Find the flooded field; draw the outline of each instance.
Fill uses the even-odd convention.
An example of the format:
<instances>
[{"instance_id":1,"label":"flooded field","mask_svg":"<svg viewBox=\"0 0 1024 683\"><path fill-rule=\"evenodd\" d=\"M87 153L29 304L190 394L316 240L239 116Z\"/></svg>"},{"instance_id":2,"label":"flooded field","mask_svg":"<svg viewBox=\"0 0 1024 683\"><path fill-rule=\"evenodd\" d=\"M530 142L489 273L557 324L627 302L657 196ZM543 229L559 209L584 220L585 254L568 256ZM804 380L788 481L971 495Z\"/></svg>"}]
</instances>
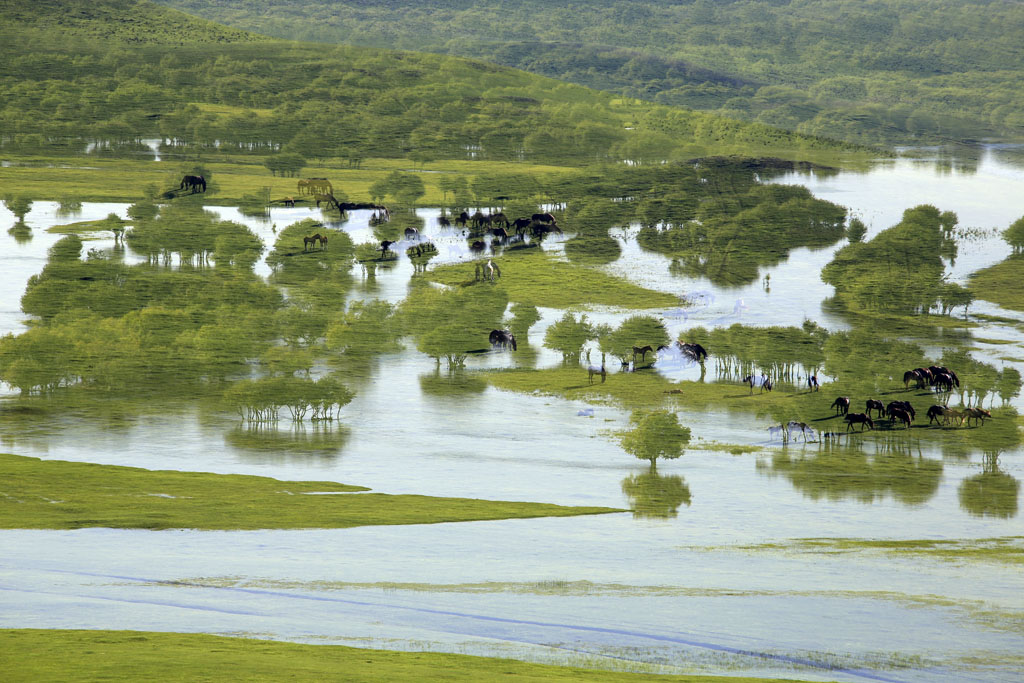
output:
<instances>
[{"instance_id":1,"label":"flooded field","mask_svg":"<svg viewBox=\"0 0 1024 683\"><path fill-rule=\"evenodd\" d=\"M206 632L412 650L439 650L655 672L740 673L828 680L1005 681L1024 676L1024 523L1018 509L1019 483L991 499L985 481L1024 480L1024 449L988 453L908 432L862 442L770 441L767 415L712 407L675 411L694 435L683 457L650 468L625 453L613 435L629 426L629 411L606 405L495 389L482 380L452 391L430 358L411 345L374 357L342 415L343 426L279 425L286 441L182 397L135 404L78 405L54 421L7 416L0 423L0 451L60 460L346 482L385 492L608 506L636 511L593 517L338 530L235 532L81 530L0 532L0 625L7 627L114 628ZM953 282L1004 259L1009 249L997 233L1024 214L1024 169L999 149L988 148L980 159L960 164L941 158L887 160L866 173L788 174L776 182L806 185L815 196L845 206L868 225L868 238L899 221L905 209L925 202L959 215L958 252L947 273ZM640 248L635 224L612 229L622 255L601 270L680 299L680 307L654 310L673 338L692 327L800 326L808 319L833 332L850 328L849 320L828 303L835 291L819 275L839 247L796 248L749 284L725 287L705 278L673 274L670 258ZM9 233L15 216L0 207L0 333L22 333L27 322L18 302L30 277L40 272L60 235L46 228L127 213L127 204L86 204L69 216L53 202L36 202L25 218L31 237ZM1024 315L979 301L969 307L970 329L904 335L937 357L948 344L968 347L977 361L1024 371ZM467 358L466 372L520 366L560 368L562 355L541 345L545 332L565 311L540 306L540 320L529 329L529 356L494 350ZM372 274L355 265L348 300L399 302L407 296L414 265L405 258ZM322 213L309 209L272 209L268 218L249 218L232 207L207 207L222 218L245 224L270 246L282 227ZM437 226L438 210L418 211L439 252L430 267L470 260L462 233ZM374 240L370 211L353 211L339 227L358 243ZM663 360L654 369L672 380L700 378L697 364ZM632 313L624 308L589 307L593 322L618 324ZM112 250L113 237L107 232L87 235L86 249ZM746 387L708 362L706 379ZM560 237L542 247L558 256L567 248ZM264 279L272 273L264 258L254 268ZM144 260L127 248L126 263ZM9 401L18 391L0 385Z\"/></svg>"}]
</instances>

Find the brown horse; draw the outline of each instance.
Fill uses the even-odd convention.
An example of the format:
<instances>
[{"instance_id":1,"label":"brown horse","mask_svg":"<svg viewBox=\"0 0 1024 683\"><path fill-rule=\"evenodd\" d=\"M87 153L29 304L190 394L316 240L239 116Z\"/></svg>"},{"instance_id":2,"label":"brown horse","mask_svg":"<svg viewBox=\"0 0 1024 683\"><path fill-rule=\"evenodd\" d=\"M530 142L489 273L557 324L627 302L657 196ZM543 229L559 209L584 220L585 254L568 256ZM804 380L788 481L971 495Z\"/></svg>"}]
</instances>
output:
<instances>
[{"instance_id":1,"label":"brown horse","mask_svg":"<svg viewBox=\"0 0 1024 683\"><path fill-rule=\"evenodd\" d=\"M870 416L872 411L873 410L877 411L877 416L880 417L884 414L884 406L881 401L873 399L868 399L866 402L866 409L865 413Z\"/></svg>"},{"instance_id":2,"label":"brown horse","mask_svg":"<svg viewBox=\"0 0 1024 683\"><path fill-rule=\"evenodd\" d=\"M992 416L990 412L979 408L969 408L964 411L966 416L966 420L969 427L972 419L976 420L983 426L985 418L992 419Z\"/></svg>"},{"instance_id":3,"label":"brown horse","mask_svg":"<svg viewBox=\"0 0 1024 683\"><path fill-rule=\"evenodd\" d=\"M323 248L326 244L327 238L318 233L311 236L307 236L303 238L304 246L304 251L308 251L311 245L316 244Z\"/></svg>"},{"instance_id":4,"label":"brown horse","mask_svg":"<svg viewBox=\"0 0 1024 683\"><path fill-rule=\"evenodd\" d=\"M901 408L894 408L888 412L894 426L897 421L898 421L904 424L906 428L910 428L912 419L910 413Z\"/></svg>"}]
</instances>

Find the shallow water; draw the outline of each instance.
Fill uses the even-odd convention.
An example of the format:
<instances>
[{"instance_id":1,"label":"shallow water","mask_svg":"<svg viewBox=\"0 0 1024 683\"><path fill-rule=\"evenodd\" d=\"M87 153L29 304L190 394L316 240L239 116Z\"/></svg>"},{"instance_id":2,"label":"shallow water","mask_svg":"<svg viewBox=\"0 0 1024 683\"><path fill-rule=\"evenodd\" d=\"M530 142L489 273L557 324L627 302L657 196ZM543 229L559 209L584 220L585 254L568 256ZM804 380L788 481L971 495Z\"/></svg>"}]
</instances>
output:
<instances>
[{"instance_id":1,"label":"shallow water","mask_svg":"<svg viewBox=\"0 0 1024 683\"><path fill-rule=\"evenodd\" d=\"M800 538L959 539L1024 536L1022 516L980 517L960 505L961 484L982 471L980 453L962 458L907 436L894 444L925 488L908 492L879 472L847 483L799 477L776 462L779 445L767 443L766 421L744 412L680 410L695 437L683 458L659 465L659 477L682 477L692 499L654 519L622 514L595 517L321 531L262 532L0 531L0 625L191 630L395 648L463 651L548 661L665 666L667 671L744 672L848 680L1006 680L1022 675L1024 578L1012 566L910 559L861 552L830 555L722 548ZM325 479L369 486L378 491L629 507L623 483L647 467L624 453L610 434L626 426L628 414L596 405L593 417L578 416L585 403L471 387L459 394L437 393L434 362L411 349L379 357L342 416L347 432L280 425L281 437L299 443L290 450L260 448L235 421L171 401L123 418L110 418L103 407L50 424L0 423L0 450L41 457L161 468L260 474L285 479ZM895 223L907 207L926 202L958 213L961 226L983 229L980 237L963 243L950 276L957 280L1003 259L1009 248L993 233L1024 214L1024 173L989 150L972 173L939 171L933 162L889 161L870 171L823 178L792 173L781 180L810 186L815 195L848 206L870 226L869 236ZM764 269L771 287L718 288L705 279L670 276L666 258L639 250L628 229L617 229L624 256L606 268L650 288L690 297L694 305L662 312L673 336L693 325L800 325L806 317L834 330L846 323L821 307L832 292L817 274L841 243L825 249L794 249L782 263ZM56 203L37 202L26 219L33 239L21 244L5 231L15 218L0 206L0 334L25 330L18 301L29 277L43 268L47 249L60 238L43 227L125 213L124 204L84 204L80 214L58 217ZM405 258L371 278L357 269L352 298L403 299L413 268ZM1013 345L974 343L977 358L1003 366L1002 356L1019 356L1024 334L1019 326L986 322L973 336L1014 341ZM207 207L225 219L246 224L271 245L275 229L321 213L304 209L274 209L267 220L245 217L233 208ZM435 210L421 210L426 234L440 246L436 264L465 258L462 235L437 231ZM540 346L544 331L563 311L541 308L542 319L529 331L539 367L559 365L559 355ZM373 239L368 212L354 212L342 226L357 243ZM815 463L834 457L815 444L790 444L789 455ZM512 366L514 355L492 352L469 358L468 368ZM736 456L701 446L713 442L765 446L766 452ZM999 470L1024 480L1024 453L1002 453ZM450 586L479 582L540 584L529 590L501 585L481 592ZM619 322L627 311L594 310L592 320ZM1024 319L979 301L970 311ZM109 250L113 240L106 232L86 246ZM670 370L672 377L697 378L696 366Z\"/></svg>"}]
</instances>

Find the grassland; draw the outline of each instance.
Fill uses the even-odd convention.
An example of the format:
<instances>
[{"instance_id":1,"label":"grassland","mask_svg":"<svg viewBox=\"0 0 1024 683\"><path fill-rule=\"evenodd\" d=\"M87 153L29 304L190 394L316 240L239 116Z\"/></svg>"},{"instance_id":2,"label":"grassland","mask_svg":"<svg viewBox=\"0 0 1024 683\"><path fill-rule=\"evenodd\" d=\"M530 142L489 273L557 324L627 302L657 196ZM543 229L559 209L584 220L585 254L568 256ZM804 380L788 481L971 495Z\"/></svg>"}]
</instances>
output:
<instances>
[{"instance_id":1,"label":"grassland","mask_svg":"<svg viewBox=\"0 0 1024 683\"><path fill-rule=\"evenodd\" d=\"M16 161L9 167L0 167L0 184L5 194L28 197L34 200L109 202L132 202L141 200L154 190L161 192L177 187L184 172L180 162L121 159L102 159L78 156L62 158L3 156ZM394 170L416 172L423 180L426 192L419 200L419 205L434 206L443 204L444 194L438 185L444 174L464 176L470 183L480 174L522 173L553 177L572 172L568 167L514 163L499 161L437 161L415 166L410 162L398 159L369 159L356 170L339 160L307 168L303 174L328 177L336 189L342 191L353 201L370 201L369 187ZM246 195L253 195L265 188L270 188L270 197L276 200L290 195L302 199L297 193L297 178L273 176L258 157L227 157L201 161L211 172L213 186L206 193L184 198L212 205L238 205Z\"/></svg>"},{"instance_id":2,"label":"grassland","mask_svg":"<svg viewBox=\"0 0 1024 683\"><path fill-rule=\"evenodd\" d=\"M988 268L975 272L970 279L970 288L980 298L997 304L1005 308L1024 312L1024 285L1022 281L1024 277L1024 255L1016 255Z\"/></svg>"},{"instance_id":3,"label":"grassland","mask_svg":"<svg viewBox=\"0 0 1024 683\"><path fill-rule=\"evenodd\" d=\"M367 488L330 482L282 481L265 477L170 471L151 471L138 468L47 460L13 455L0 455L0 528L68 529L90 527L161 529L178 528L233 530L306 528L343 528L372 525L416 524L607 513L620 510L595 507L566 507L557 505L424 496L359 493Z\"/></svg>"},{"instance_id":4,"label":"grassland","mask_svg":"<svg viewBox=\"0 0 1024 683\"><path fill-rule=\"evenodd\" d=\"M679 298L670 294L647 289L595 269L560 260L548 253L537 249L507 252L499 259L495 259L503 272L499 282L506 290L511 301L536 306L566 308L588 304L620 307L634 309L659 308L679 305ZM448 285L472 284L474 280L474 263L459 263L436 268L428 273L431 280Z\"/></svg>"},{"instance_id":5,"label":"grassland","mask_svg":"<svg viewBox=\"0 0 1024 683\"><path fill-rule=\"evenodd\" d=\"M417 680L472 681L513 679L517 681L596 681L621 682L647 680L643 675L526 663L513 660L427 652L397 652L322 645L312 645L222 637L210 635L123 631L88 631L21 629L0 631L0 663L6 681L90 681L115 679L171 681L278 680L308 681L333 680L358 681ZM658 681L697 683L705 682L742 683L783 679L659 675Z\"/></svg>"}]
</instances>

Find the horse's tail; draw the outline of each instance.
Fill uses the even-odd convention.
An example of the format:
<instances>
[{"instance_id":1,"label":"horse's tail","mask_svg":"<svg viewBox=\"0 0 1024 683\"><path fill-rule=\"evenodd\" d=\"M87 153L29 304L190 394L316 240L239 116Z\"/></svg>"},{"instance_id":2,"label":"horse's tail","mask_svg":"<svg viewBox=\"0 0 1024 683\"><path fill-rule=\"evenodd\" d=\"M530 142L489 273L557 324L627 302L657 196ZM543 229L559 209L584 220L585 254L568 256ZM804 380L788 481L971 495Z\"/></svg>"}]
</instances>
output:
<instances>
[{"instance_id":1,"label":"horse's tail","mask_svg":"<svg viewBox=\"0 0 1024 683\"><path fill-rule=\"evenodd\" d=\"M510 338L513 351L517 351L517 344L514 335L510 334L509 333L509 338Z\"/></svg>"}]
</instances>

